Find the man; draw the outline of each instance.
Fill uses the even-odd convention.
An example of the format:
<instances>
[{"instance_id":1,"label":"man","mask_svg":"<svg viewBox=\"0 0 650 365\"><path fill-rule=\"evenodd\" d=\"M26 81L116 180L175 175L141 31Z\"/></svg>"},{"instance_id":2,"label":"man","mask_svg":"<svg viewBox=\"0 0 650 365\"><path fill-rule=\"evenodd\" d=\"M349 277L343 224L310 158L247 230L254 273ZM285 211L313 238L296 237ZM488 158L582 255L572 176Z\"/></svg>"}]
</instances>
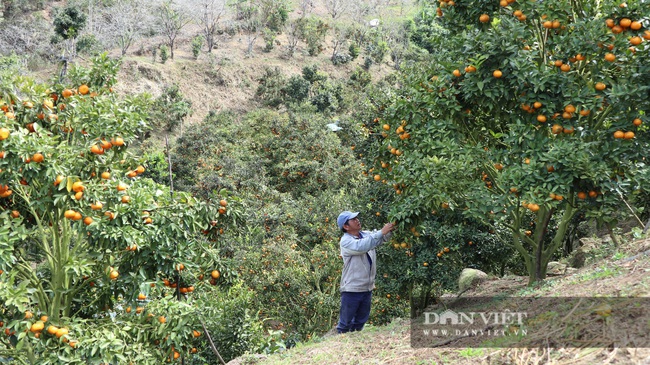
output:
<instances>
[{"instance_id":1,"label":"man","mask_svg":"<svg viewBox=\"0 0 650 365\"><path fill-rule=\"evenodd\" d=\"M362 330L369 317L371 305L372 291L374 287L376 271L376 255L375 248L380 244L389 240L394 227L393 223L387 223L380 231L362 231L357 212L344 211L338 216L337 221L338 226L343 232L340 242L341 255L343 260L343 267L340 287L341 299L340 317L337 327L338 333L343 333Z\"/></svg>"}]
</instances>

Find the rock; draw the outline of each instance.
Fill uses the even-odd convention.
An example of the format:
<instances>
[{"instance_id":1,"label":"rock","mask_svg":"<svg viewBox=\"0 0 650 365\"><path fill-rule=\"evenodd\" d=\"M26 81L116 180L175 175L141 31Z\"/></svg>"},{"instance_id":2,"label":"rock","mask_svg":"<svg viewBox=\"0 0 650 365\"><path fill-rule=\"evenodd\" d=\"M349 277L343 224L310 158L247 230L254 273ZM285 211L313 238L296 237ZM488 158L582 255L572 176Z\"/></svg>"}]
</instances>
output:
<instances>
[{"instance_id":1,"label":"rock","mask_svg":"<svg viewBox=\"0 0 650 365\"><path fill-rule=\"evenodd\" d=\"M548 263L547 270L547 275L552 276L564 275L566 273L567 265L559 262L553 261L552 261Z\"/></svg>"},{"instance_id":2,"label":"rock","mask_svg":"<svg viewBox=\"0 0 650 365\"><path fill-rule=\"evenodd\" d=\"M463 292L477 285L486 280L488 277L486 273L477 269L465 268L461 273L458 280L459 290Z\"/></svg>"},{"instance_id":3,"label":"rock","mask_svg":"<svg viewBox=\"0 0 650 365\"><path fill-rule=\"evenodd\" d=\"M569 259L570 261L570 266L573 268L582 268L585 264L586 258L586 254L582 247L577 248L572 254Z\"/></svg>"},{"instance_id":4,"label":"rock","mask_svg":"<svg viewBox=\"0 0 650 365\"><path fill-rule=\"evenodd\" d=\"M369 21L368 22L368 26L374 28L378 27L380 22L379 19L373 19Z\"/></svg>"}]
</instances>

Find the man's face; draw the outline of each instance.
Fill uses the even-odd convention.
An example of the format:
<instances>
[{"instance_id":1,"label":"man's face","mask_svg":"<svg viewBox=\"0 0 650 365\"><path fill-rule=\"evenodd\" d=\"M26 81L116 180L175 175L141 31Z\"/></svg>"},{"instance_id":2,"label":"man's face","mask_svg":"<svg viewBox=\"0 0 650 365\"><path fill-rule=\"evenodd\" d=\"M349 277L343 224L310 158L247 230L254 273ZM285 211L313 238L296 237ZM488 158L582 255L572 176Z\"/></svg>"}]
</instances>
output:
<instances>
[{"instance_id":1,"label":"man's face","mask_svg":"<svg viewBox=\"0 0 650 365\"><path fill-rule=\"evenodd\" d=\"M347 221L347 222L345 225L347 226L346 230L350 231L354 231L361 230L361 225L360 221L358 217L356 217Z\"/></svg>"}]
</instances>

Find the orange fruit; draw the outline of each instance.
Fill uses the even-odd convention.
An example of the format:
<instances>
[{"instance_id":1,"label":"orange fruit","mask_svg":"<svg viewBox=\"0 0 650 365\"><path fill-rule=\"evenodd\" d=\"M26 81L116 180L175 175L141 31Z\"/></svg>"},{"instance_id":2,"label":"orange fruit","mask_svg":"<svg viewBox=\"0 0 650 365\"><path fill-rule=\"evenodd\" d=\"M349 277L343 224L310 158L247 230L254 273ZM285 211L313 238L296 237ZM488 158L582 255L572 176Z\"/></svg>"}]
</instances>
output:
<instances>
[{"instance_id":1,"label":"orange fruit","mask_svg":"<svg viewBox=\"0 0 650 365\"><path fill-rule=\"evenodd\" d=\"M177 266L177 271L181 271L184 270L185 267L183 263L179 263Z\"/></svg>"},{"instance_id":2,"label":"orange fruit","mask_svg":"<svg viewBox=\"0 0 650 365\"><path fill-rule=\"evenodd\" d=\"M489 15L485 14L481 14L483 15L480 15L479 20L480 22L485 23L489 22L490 18Z\"/></svg>"},{"instance_id":3,"label":"orange fruit","mask_svg":"<svg viewBox=\"0 0 650 365\"><path fill-rule=\"evenodd\" d=\"M75 193L75 199L79 201L80 200L84 197L83 196L84 193L80 191L80 192Z\"/></svg>"},{"instance_id":4,"label":"orange fruit","mask_svg":"<svg viewBox=\"0 0 650 365\"><path fill-rule=\"evenodd\" d=\"M558 134L562 132L564 128L560 125L558 124L554 124L551 129L552 133L554 134Z\"/></svg>"},{"instance_id":5,"label":"orange fruit","mask_svg":"<svg viewBox=\"0 0 650 365\"><path fill-rule=\"evenodd\" d=\"M624 133L624 139L633 139L635 137L635 133L632 131L628 131Z\"/></svg>"},{"instance_id":6,"label":"orange fruit","mask_svg":"<svg viewBox=\"0 0 650 365\"><path fill-rule=\"evenodd\" d=\"M616 60L616 56L615 55L611 53L607 53L605 56L605 60L609 62L614 62Z\"/></svg>"},{"instance_id":7,"label":"orange fruit","mask_svg":"<svg viewBox=\"0 0 650 365\"><path fill-rule=\"evenodd\" d=\"M564 64L560 66L560 68L562 72L566 72L570 71L571 68L570 65L566 64Z\"/></svg>"},{"instance_id":8,"label":"orange fruit","mask_svg":"<svg viewBox=\"0 0 650 365\"><path fill-rule=\"evenodd\" d=\"M117 138L111 139L112 146L122 146L124 145L124 141L123 138L119 137L115 137Z\"/></svg>"},{"instance_id":9,"label":"orange fruit","mask_svg":"<svg viewBox=\"0 0 650 365\"><path fill-rule=\"evenodd\" d=\"M537 116L537 121L543 123L547 121L547 117L545 115L541 115L541 114Z\"/></svg>"},{"instance_id":10,"label":"orange fruit","mask_svg":"<svg viewBox=\"0 0 650 365\"><path fill-rule=\"evenodd\" d=\"M606 88L606 84L605 84L601 82L597 82L595 85L595 89L599 91L601 91L605 89Z\"/></svg>"},{"instance_id":11,"label":"orange fruit","mask_svg":"<svg viewBox=\"0 0 650 365\"><path fill-rule=\"evenodd\" d=\"M615 131L613 136L615 137L613 138L620 139L624 138L625 134L623 131L618 130L616 131Z\"/></svg>"},{"instance_id":12,"label":"orange fruit","mask_svg":"<svg viewBox=\"0 0 650 365\"><path fill-rule=\"evenodd\" d=\"M32 161L38 163L40 163L44 161L44 157L43 154L39 153L35 153L32 157Z\"/></svg>"},{"instance_id":13,"label":"orange fruit","mask_svg":"<svg viewBox=\"0 0 650 365\"><path fill-rule=\"evenodd\" d=\"M104 139L103 138L100 142L100 145L102 149L107 150L111 148L113 146L111 142L107 141Z\"/></svg>"},{"instance_id":14,"label":"orange fruit","mask_svg":"<svg viewBox=\"0 0 650 365\"><path fill-rule=\"evenodd\" d=\"M65 178L61 175L57 175L54 182L54 186L58 186L64 179Z\"/></svg>"},{"instance_id":15,"label":"orange fruit","mask_svg":"<svg viewBox=\"0 0 650 365\"><path fill-rule=\"evenodd\" d=\"M638 36L637 36L629 38L629 41L631 45L636 46L642 43L642 38Z\"/></svg>"},{"instance_id":16,"label":"orange fruit","mask_svg":"<svg viewBox=\"0 0 650 365\"><path fill-rule=\"evenodd\" d=\"M623 18L619 21L619 25L624 28L627 28L631 26L632 21L628 18Z\"/></svg>"},{"instance_id":17,"label":"orange fruit","mask_svg":"<svg viewBox=\"0 0 650 365\"><path fill-rule=\"evenodd\" d=\"M193 336L195 337L199 337L201 336L201 332L197 331L198 330L193 330Z\"/></svg>"},{"instance_id":18,"label":"orange fruit","mask_svg":"<svg viewBox=\"0 0 650 365\"><path fill-rule=\"evenodd\" d=\"M642 124L642 120L639 118L637 118L633 120L633 125L638 127L639 126Z\"/></svg>"},{"instance_id":19,"label":"orange fruit","mask_svg":"<svg viewBox=\"0 0 650 365\"><path fill-rule=\"evenodd\" d=\"M211 272L211 277L214 279L218 279L220 278L220 274L219 270L216 270L216 269Z\"/></svg>"},{"instance_id":20,"label":"orange fruit","mask_svg":"<svg viewBox=\"0 0 650 365\"><path fill-rule=\"evenodd\" d=\"M90 217L86 217L83 220L83 222L85 225L89 225L93 223L93 219Z\"/></svg>"},{"instance_id":21,"label":"orange fruit","mask_svg":"<svg viewBox=\"0 0 650 365\"><path fill-rule=\"evenodd\" d=\"M84 85L79 86L78 90L79 94L84 95L88 94L89 92L89 87L87 85L83 84Z\"/></svg>"},{"instance_id":22,"label":"orange fruit","mask_svg":"<svg viewBox=\"0 0 650 365\"><path fill-rule=\"evenodd\" d=\"M158 319L158 321L162 324L166 323L166 318L163 316L159 316Z\"/></svg>"},{"instance_id":23,"label":"orange fruit","mask_svg":"<svg viewBox=\"0 0 650 365\"><path fill-rule=\"evenodd\" d=\"M16 218L20 217L20 212L16 210L12 210L11 212L11 216L14 218Z\"/></svg>"},{"instance_id":24,"label":"orange fruit","mask_svg":"<svg viewBox=\"0 0 650 365\"><path fill-rule=\"evenodd\" d=\"M577 193L577 197L582 200L585 199L586 199L587 195L586 193L581 191Z\"/></svg>"},{"instance_id":25,"label":"orange fruit","mask_svg":"<svg viewBox=\"0 0 650 365\"><path fill-rule=\"evenodd\" d=\"M64 89L62 92L62 96L65 98L67 98L73 95L73 91L70 89Z\"/></svg>"},{"instance_id":26,"label":"orange fruit","mask_svg":"<svg viewBox=\"0 0 650 365\"><path fill-rule=\"evenodd\" d=\"M119 191L123 191L127 190L128 186L125 184L121 182L119 182L116 188L118 192Z\"/></svg>"},{"instance_id":27,"label":"orange fruit","mask_svg":"<svg viewBox=\"0 0 650 365\"><path fill-rule=\"evenodd\" d=\"M57 330L59 329L59 328L53 325L49 325L47 329L47 333L51 335L55 335Z\"/></svg>"},{"instance_id":28,"label":"orange fruit","mask_svg":"<svg viewBox=\"0 0 650 365\"><path fill-rule=\"evenodd\" d=\"M503 74L502 71L498 70L496 70L493 72L493 76L496 78L501 78Z\"/></svg>"},{"instance_id":29,"label":"orange fruit","mask_svg":"<svg viewBox=\"0 0 650 365\"><path fill-rule=\"evenodd\" d=\"M590 191L589 191L588 195L590 196L588 197L594 198L598 196L598 193L596 191L592 190Z\"/></svg>"},{"instance_id":30,"label":"orange fruit","mask_svg":"<svg viewBox=\"0 0 650 365\"><path fill-rule=\"evenodd\" d=\"M55 333L55 335L57 338L61 338L63 336L67 335L69 333L68 329L64 328L58 328Z\"/></svg>"},{"instance_id":31,"label":"orange fruit","mask_svg":"<svg viewBox=\"0 0 650 365\"><path fill-rule=\"evenodd\" d=\"M100 145L95 145L97 144L93 145L92 145L90 149L91 152L98 155L104 154L105 151L104 150Z\"/></svg>"},{"instance_id":32,"label":"orange fruit","mask_svg":"<svg viewBox=\"0 0 650 365\"><path fill-rule=\"evenodd\" d=\"M461 74L460 70L456 69L451 73L456 77L460 77L461 75Z\"/></svg>"},{"instance_id":33,"label":"orange fruit","mask_svg":"<svg viewBox=\"0 0 650 365\"><path fill-rule=\"evenodd\" d=\"M111 175L110 172L106 171L105 171L103 172L102 172L100 176L101 176L102 179L110 179Z\"/></svg>"},{"instance_id":34,"label":"orange fruit","mask_svg":"<svg viewBox=\"0 0 650 365\"><path fill-rule=\"evenodd\" d=\"M109 274L110 279L112 280L116 280L119 276L119 272L116 270L111 270Z\"/></svg>"},{"instance_id":35,"label":"orange fruit","mask_svg":"<svg viewBox=\"0 0 650 365\"><path fill-rule=\"evenodd\" d=\"M146 300L147 297L146 296L144 293L140 293L137 298L138 300L142 301Z\"/></svg>"},{"instance_id":36,"label":"orange fruit","mask_svg":"<svg viewBox=\"0 0 650 365\"><path fill-rule=\"evenodd\" d=\"M539 205L532 203L528 205L528 209L532 211L532 212L536 212L540 209Z\"/></svg>"},{"instance_id":37,"label":"orange fruit","mask_svg":"<svg viewBox=\"0 0 650 365\"><path fill-rule=\"evenodd\" d=\"M131 200L129 196L127 195L125 195L121 197L121 202L124 204L126 204L130 203L130 199Z\"/></svg>"},{"instance_id":38,"label":"orange fruit","mask_svg":"<svg viewBox=\"0 0 650 365\"><path fill-rule=\"evenodd\" d=\"M73 217L72 220L77 221L82 219L82 216L80 212L75 212Z\"/></svg>"},{"instance_id":39,"label":"orange fruit","mask_svg":"<svg viewBox=\"0 0 650 365\"><path fill-rule=\"evenodd\" d=\"M4 127L0 127L0 140L3 140L7 139L10 135L10 130Z\"/></svg>"}]
</instances>

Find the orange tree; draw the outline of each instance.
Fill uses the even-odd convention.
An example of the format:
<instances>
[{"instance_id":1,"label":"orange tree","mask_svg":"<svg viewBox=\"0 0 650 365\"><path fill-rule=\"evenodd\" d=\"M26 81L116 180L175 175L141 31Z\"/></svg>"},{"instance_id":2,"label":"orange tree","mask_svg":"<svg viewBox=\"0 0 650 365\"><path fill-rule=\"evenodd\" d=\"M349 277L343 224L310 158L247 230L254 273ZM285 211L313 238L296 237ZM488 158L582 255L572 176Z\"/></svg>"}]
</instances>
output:
<instances>
[{"instance_id":1,"label":"orange tree","mask_svg":"<svg viewBox=\"0 0 650 365\"><path fill-rule=\"evenodd\" d=\"M629 210L626 204L642 189L647 177L649 91L650 79L650 24L647 1L616 2L558 1L490 1L442 1L436 11L426 12L418 25L427 32L418 37L420 44L432 52L428 61L403 72L399 88L379 103L372 131L384 135L374 153L376 175L396 190L391 215L405 227L421 224L437 211L457 210L492 227L490 231L521 254L531 283L545 279L547 263L563 242L569 224L578 211L584 211L586 216L613 226L618 212Z\"/></svg>"},{"instance_id":2,"label":"orange tree","mask_svg":"<svg viewBox=\"0 0 650 365\"><path fill-rule=\"evenodd\" d=\"M195 286L211 290L200 275L218 263L207 241L197 238L196 232L213 230L217 221L224 227L237 216L234 197L227 198L225 190L210 197L226 203L199 201L187 194L171 195L166 187L141 178L144 168L128 148L147 127L145 122L146 98L134 97L118 99L113 90L119 63L101 55L88 68L72 67L67 82L37 83L3 66L0 87L0 289L0 317L5 335L1 338L0 357L19 363L125 363L158 364L167 359L179 358L201 344L195 331L200 327L200 314L195 305L176 299L194 291ZM205 307L205 299L198 297L196 302Z\"/></svg>"}]
</instances>

